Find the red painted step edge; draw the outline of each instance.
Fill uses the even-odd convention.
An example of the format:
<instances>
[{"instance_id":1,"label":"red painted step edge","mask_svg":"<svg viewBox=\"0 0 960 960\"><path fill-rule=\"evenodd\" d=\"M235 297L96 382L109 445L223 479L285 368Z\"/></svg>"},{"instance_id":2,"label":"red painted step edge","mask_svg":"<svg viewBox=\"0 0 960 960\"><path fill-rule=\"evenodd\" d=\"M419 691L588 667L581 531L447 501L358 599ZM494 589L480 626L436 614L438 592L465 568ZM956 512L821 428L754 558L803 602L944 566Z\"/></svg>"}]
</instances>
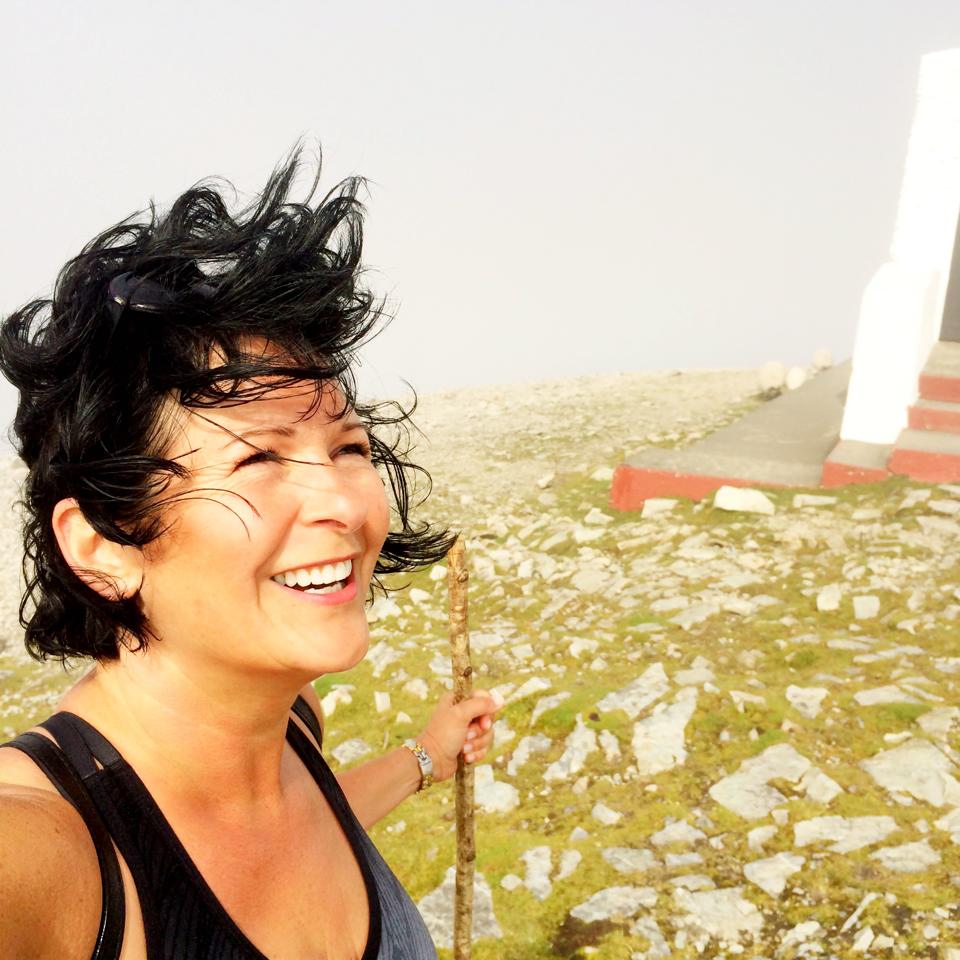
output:
<instances>
[{"instance_id":1,"label":"red painted step edge","mask_svg":"<svg viewBox=\"0 0 960 960\"><path fill-rule=\"evenodd\" d=\"M610 505L615 509L623 511L640 509L647 499L659 497L682 497L698 500L714 492L721 486L754 486L757 482L741 478L720 477L685 474L634 467L622 463L615 470L610 492ZM764 482L763 487L774 486Z\"/></svg>"},{"instance_id":2,"label":"red painted step edge","mask_svg":"<svg viewBox=\"0 0 960 960\"><path fill-rule=\"evenodd\" d=\"M960 377L942 376L921 373L919 379L919 392L922 399L947 402L960 402Z\"/></svg>"},{"instance_id":3,"label":"red painted step edge","mask_svg":"<svg viewBox=\"0 0 960 960\"><path fill-rule=\"evenodd\" d=\"M910 406L908 413L908 424L910 429L924 430L955 433L960 433L960 410L946 410L924 407Z\"/></svg>"},{"instance_id":4,"label":"red painted step edge","mask_svg":"<svg viewBox=\"0 0 960 960\"><path fill-rule=\"evenodd\" d=\"M831 488L855 484L875 483L885 481L891 475L887 469L861 467L828 460L824 462L821 478L821 487Z\"/></svg>"},{"instance_id":5,"label":"red painted step edge","mask_svg":"<svg viewBox=\"0 0 960 960\"><path fill-rule=\"evenodd\" d=\"M895 449L888 463L889 468L892 473L903 475L915 480L930 483L953 483L960 482L960 456L907 449Z\"/></svg>"}]
</instances>

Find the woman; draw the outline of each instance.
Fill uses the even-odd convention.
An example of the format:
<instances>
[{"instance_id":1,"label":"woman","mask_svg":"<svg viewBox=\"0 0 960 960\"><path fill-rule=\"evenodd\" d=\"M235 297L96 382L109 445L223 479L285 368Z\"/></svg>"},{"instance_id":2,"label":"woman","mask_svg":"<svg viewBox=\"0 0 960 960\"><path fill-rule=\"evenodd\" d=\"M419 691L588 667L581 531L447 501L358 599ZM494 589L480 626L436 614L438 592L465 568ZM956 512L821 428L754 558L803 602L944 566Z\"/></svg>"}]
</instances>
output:
<instances>
[{"instance_id":1,"label":"woman","mask_svg":"<svg viewBox=\"0 0 960 960\"><path fill-rule=\"evenodd\" d=\"M322 719L312 680L357 665L369 645L364 603L377 574L414 569L441 559L450 543L448 535L410 522L409 463L398 450L405 412L357 404L351 366L355 350L374 330L381 315L360 282L361 216L356 180L346 181L318 203L286 200L298 165L295 156L273 175L258 202L234 217L213 185L191 188L162 216L128 220L96 237L60 274L52 301L35 301L8 318L0 330L0 368L21 393L14 434L29 471L25 493L26 594L21 610L28 649L36 658L92 658L94 663L45 723L0 750L0 951L5 958L195 960L418 958L436 956L417 911L363 831L412 793L455 772L458 754L477 762L490 747L493 715L502 702L482 691L458 706L445 697L416 741L334 778L321 757ZM395 522L392 531L384 478L390 481Z\"/></svg>"}]
</instances>

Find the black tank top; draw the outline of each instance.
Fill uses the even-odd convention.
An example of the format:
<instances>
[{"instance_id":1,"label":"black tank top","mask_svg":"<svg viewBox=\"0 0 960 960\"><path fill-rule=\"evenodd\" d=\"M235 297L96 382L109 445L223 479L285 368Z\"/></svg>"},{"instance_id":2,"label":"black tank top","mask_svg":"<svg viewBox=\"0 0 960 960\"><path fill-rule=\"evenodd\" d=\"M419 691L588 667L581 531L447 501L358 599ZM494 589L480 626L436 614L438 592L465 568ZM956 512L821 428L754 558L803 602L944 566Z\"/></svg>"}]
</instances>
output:
<instances>
[{"instance_id":1,"label":"black tank top","mask_svg":"<svg viewBox=\"0 0 960 960\"><path fill-rule=\"evenodd\" d=\"M78 809L92 835L100 864L103 908L93 960L119 960L124 923L124 895L122 878L111 839L116 843L134 878L144 923L147 960L269 960L245 936L216 898L136 772L93 726L73 714L61 711L42 724L57 740L58 746L39 733L26 733L7 744L26 753L41 767L60 793ZM361 870L367 894L370 918L367 941L362 960L436 960L436 951L419 912L354 815L334 775L309 737L290 719L286 737L315 780L344 831ZM320 744L321 728L308 704L300 696L292 708Z\"/></svg>"}]
</instances>

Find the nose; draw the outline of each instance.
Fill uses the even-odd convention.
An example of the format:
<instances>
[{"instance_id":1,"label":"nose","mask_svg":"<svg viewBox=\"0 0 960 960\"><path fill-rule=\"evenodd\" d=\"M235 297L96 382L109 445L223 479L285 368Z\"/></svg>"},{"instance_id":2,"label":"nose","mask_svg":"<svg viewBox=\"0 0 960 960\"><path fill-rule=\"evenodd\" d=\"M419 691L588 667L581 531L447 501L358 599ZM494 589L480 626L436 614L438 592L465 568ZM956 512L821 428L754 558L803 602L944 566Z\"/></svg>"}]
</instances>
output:
<instances>
[{"instance_id":1,"label":"nose","mask_svg":"<svg viewBox=\"0 0 960 960\"><path fill-rule=\"evenodd\" d=\"M334 463L293 464L289 477L293 490L300 500L300 513L303 522L312 525L325 525L342 532L352 532L362 527L367 518L371 505L371 491L369 482L355 470L341 468Z\"/></svg>"}]
</instances>

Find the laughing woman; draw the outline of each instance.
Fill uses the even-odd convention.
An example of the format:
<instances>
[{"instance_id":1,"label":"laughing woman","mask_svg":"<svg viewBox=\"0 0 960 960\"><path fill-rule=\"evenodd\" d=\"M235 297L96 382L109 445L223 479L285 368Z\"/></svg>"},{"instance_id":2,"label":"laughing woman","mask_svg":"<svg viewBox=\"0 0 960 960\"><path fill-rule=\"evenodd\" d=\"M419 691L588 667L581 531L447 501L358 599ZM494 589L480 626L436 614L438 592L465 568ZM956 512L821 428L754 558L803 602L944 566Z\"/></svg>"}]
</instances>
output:
<instances>
[{"instance_id":1,"label":"laughing woman","mask_svg":"<svg viewBox=\"0 0 960 960\"><path fill-rule=\"evenodd\" d=\"M52 300L34 301L5 320L0 331L0 369L21 393L14 427L18 452L30 469L25 488L26 595L21 610L28 650L34 657L93 661L48 720L0 749L0 950L5 960L320 960L420 960L436 954L416 909L364 831L418 789L451 776L461 750L469 763L484 757L498 701L483 692L456 706L444 698L417 740L335 778L321 754L323 725L313 680L357 665L368 648L365 602L379 574L417 569L443 557L449 536L409 520L410 464L396 445L398 413L358 403L351 368L356 349L378 327L379 311L360 281L361 213L352 179L318 202L290 203L287 198L297 167L295 158L276 171L256 204L231 215L216 184L188 190L165 215L132 218L96 237L60 273Z\"/></svg>"}]
</instances>

